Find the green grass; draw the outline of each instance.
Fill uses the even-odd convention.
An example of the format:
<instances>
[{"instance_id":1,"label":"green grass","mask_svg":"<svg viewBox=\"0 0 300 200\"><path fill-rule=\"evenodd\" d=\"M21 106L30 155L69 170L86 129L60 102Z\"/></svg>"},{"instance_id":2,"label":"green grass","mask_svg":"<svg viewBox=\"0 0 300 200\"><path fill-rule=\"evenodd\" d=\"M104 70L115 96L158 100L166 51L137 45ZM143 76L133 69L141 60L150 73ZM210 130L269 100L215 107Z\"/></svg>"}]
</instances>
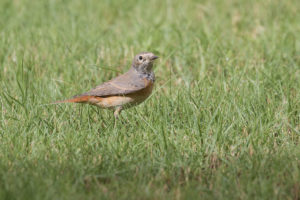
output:
<instances>
[{"instance_id":1,"label":"green grass","mask_svg":"<svg viewBox=\"0 0 300 200\"><path fill-rule=\"evenodd\" d=\"M0 199L200 199L300 199L300 22L300 1L294 0L251 0L158 1L108 1L85 0L64 1L0 0ZM87 105L48 105L54 101L64 99L87 90L127 70L134 55L142 51L152 51L161 56L155 67L157 81L153 95L143 104L124 111L114 129L112 112Z\"/></svg>"}]
</instances>

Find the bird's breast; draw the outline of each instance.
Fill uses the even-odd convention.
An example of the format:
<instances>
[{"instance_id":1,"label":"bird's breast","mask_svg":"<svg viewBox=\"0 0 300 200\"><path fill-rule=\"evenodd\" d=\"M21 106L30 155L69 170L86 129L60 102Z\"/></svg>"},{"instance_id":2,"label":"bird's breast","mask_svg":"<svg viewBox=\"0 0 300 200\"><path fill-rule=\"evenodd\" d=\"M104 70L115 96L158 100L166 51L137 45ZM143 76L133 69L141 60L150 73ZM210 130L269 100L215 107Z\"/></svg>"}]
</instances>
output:
<instances>
[{"instance_id":1,"label":"bird's breast","mask_svg":"<svg viewBox=\"0 0 300 200\"><path fill-rule=\"evenodd\" d=\"M134 99L134 103L137 104L141 103L142 102L149 97L152 92L154 84L152 81L145 78L144 80L145 82L145 88L133 93L126 95L127 96L133 99Z\"/></svg>"}]
</instances>

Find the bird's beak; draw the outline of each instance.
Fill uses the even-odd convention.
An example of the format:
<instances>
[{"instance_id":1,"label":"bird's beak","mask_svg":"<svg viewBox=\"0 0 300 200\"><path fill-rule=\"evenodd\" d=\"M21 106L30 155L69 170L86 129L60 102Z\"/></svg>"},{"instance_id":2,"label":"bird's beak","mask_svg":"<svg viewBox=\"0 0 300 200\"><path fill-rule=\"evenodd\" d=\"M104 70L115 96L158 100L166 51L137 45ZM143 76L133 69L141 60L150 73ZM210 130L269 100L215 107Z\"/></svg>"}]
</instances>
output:
<instances>
[{"instance_id":1,"label":"bird's beak","mask_svg":"<svg viewBox=\"0 0 300 200\"><path fill-rule=\"evenodd\" d=\"M153 57L152 55L151 59L150 57L151 61L153 61L159 58L160 57L154 55Z\"/></svg>"}]
</instances>

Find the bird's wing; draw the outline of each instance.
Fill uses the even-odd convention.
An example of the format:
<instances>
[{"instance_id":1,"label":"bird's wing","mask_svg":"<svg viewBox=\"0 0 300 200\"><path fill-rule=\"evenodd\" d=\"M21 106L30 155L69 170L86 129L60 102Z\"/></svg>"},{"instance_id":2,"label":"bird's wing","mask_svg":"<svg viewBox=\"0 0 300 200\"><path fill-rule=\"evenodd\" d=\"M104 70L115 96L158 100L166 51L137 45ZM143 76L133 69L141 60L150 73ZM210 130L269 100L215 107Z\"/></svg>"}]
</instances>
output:
<instances>
[{"instance_id":1,"label":"bird's wing","mask_svg":"<svg viewBox=\"0 0 300 200\"><path fill-rule=\"evenodd\" d=\"M93 89L85 93L76 96L74 97L85 96L93 96L102 97L116 95L124 95L136 92L143 89L148 86L147 85L147 81L146 81L142 78L135 72L130 71L113 79L100 85Z\"/></svg>"}]
</instances>

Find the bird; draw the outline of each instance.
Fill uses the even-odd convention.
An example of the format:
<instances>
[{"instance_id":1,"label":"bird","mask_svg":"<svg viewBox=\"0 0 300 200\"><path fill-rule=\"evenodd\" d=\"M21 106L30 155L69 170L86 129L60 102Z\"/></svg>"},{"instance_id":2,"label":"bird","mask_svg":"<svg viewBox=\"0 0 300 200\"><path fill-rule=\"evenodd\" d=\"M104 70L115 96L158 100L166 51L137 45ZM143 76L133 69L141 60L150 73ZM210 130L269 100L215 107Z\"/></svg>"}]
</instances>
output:
<instances>
[{"instance_id":1,"label":"bird","mask_svg":"<svg viewBox=\"0 0 300 200\"><path fill-rule=\"evenodd\" d=\"M122 110L135 106L141 103L149 97L152 92L155 80L155 75L153 71L153 64L155 60L160 58L151 52L143 52L134 56L131 67L127 72L112 79L99 85L92 89L87 92L74 96L72 98L60 101L54 102L55 104L60 103L81 103L93 105L101 108L110 109L114 109L114 117L117 119Z\"/></svg>"}]
</instances>

